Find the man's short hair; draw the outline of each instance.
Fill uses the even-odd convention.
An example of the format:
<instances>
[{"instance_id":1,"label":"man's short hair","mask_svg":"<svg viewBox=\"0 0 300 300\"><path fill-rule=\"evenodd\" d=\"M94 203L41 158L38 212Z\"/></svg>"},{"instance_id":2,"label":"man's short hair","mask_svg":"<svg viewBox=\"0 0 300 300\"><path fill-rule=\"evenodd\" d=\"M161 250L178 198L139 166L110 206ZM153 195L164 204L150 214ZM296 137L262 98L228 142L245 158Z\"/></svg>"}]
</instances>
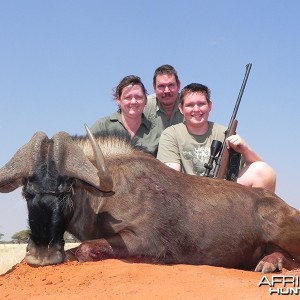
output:
<instances>
[{"instance_id":1,"label":"man's short hair","mask_svg":"<svg viewBox=\"0 0 300 300\"><path fill-rule=\"evenodd\" d=\"M156 83L156 79L157 75L164 75L162 74L174 75L177 83L178 84L180 83L177 72L173 66L166 64L157 68L154 73L153 80L153 84L155 87Z\"/></svg>"}]
</instances>

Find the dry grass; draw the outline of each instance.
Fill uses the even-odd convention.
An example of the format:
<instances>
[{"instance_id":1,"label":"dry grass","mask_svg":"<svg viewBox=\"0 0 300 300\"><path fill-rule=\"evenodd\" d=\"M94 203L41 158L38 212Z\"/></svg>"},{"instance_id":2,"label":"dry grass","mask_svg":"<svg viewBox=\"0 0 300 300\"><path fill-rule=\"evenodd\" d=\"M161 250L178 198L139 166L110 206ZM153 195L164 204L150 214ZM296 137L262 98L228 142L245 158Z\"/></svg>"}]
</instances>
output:
<instances>
[{"instance_id":1,"label":"dry grass","mask_svg":"<svg viewBox=\"0 0 300 300\"><path fill-rule=\"evenodd\" d=\"M9 270L15 265L23 260L25 256L27 244L0 244L0 275L5 273ZM65 245L65 249L68 249L74 247L79 244L74 243L70 243Z\"/></svg>"},{"instance_id":2,"label":"dry grass","mask_svg":"<svg viewBox=\"0 0 300 300\"><path fill-rule=\"evenodd\" d=\"M28 244L0 244L0 274L3 274L13 267L13 266L21 261L25 256L26 246Z\"/></svg>"}]
</instances>

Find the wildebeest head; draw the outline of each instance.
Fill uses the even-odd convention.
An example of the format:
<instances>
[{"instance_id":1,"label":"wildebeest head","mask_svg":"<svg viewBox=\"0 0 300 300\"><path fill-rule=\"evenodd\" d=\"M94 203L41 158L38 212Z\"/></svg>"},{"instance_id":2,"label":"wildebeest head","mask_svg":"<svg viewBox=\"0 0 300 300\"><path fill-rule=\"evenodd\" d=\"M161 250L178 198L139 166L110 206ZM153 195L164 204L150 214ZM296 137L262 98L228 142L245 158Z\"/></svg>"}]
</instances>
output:
<instances>
[{"instance_id":1,"label":"wildebeest head","mask_svg":"<svg viewBox=\"0 0 300 300\"><path fill-rule=\"evenodd\" d=\"M113 185L112 179L106 167L102 153L99 147L96 143L88 128L86 127L94 152L96 167L87 159L82 150L78 147L67 133L63 132L59 132L50 140L43 132L37 132L28 143L18 150L14 156L0 171L0 192L10 192L23 185L23 194L27 202L28 210L28 216L31 233L26 255L26 261L32 265L45 265L59 263L65 259L63 234L66 229L65 219L67 221L66 211L63 206L71 205L72 187L76 178L87 190L97 190L101 192L108 192L112 191Z\"/></svg>"}]
</instances>

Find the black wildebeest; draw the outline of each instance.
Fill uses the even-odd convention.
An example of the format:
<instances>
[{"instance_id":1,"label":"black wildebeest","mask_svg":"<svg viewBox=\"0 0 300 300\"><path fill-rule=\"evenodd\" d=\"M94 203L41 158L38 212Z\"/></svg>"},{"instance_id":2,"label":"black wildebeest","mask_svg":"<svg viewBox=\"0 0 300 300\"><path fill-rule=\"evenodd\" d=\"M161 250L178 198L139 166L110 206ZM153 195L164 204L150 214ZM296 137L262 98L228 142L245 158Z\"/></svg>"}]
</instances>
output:
<instances>
[{"instance_id":1,"label":"black wildebeest","mask_svg":"<svg viewBox=\"0 0 300 300\"><path fill-rule=\"evenodd\" d=\"M271 192L261 189L253 189L228 181L188 175L173 170L147 154L136 150L124 141L109 137L100 139L73 138L64 132L59 132L50 140L43 132L37 132L27 144L20 148L9 162L0 169L0 192L11 192L22 185L28 209L28 218L31 231L30 241L27 247L26 260L30 265L45 265L61 263L65 258L63 234L66 230L83 242L72 252L79 261L99 260L109 258L131 258L146 262L174 264L201 264L254 270L266 273L277 269L299 267L300 257L300 213Z\"/></svg>"}]
</instances>

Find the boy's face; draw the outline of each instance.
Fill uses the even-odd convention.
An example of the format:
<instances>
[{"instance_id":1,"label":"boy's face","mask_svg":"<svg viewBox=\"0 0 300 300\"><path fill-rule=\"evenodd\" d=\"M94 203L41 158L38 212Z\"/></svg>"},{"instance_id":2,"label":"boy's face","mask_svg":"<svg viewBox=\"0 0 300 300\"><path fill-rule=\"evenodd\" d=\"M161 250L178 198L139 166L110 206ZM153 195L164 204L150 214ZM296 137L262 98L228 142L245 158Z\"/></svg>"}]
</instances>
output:
<instances>
[{"instance_id":1,"label":"boy's face","mask_svg":"<svg viewBox=\"0 0 300 300\"><path fill-rule=\"evenodd\" d=\"M205 95L203 93L199 92L194 92L196 93L189 93L185 95L183 103L179 106L180 111L184 116L187 126L200 127L204 124L206 125L208 121L209 113L211 110L212 106L212 102L208 102Z\"/></svg>"}]
</instances>

